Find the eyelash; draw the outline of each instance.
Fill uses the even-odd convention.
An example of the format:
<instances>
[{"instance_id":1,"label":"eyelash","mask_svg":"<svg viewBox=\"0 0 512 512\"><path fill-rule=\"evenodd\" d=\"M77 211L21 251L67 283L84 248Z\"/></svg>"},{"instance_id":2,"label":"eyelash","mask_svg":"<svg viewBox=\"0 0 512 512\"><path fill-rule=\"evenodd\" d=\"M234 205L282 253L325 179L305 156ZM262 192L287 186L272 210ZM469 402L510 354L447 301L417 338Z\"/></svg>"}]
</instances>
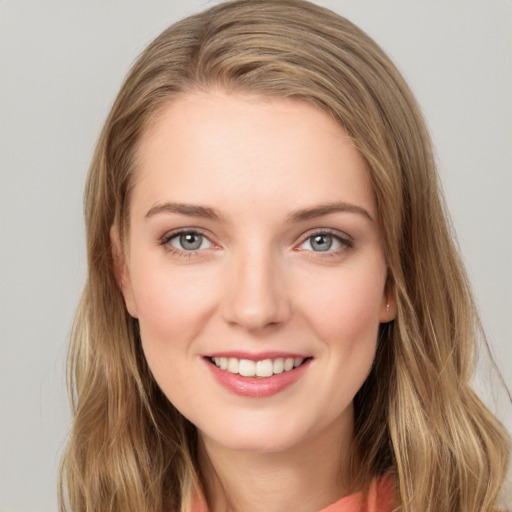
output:
<instances>
[{"instance_id":1,"label":"eyelash","mask_svg":"<svg viewBox=\"0 0 512 512\"><path fill-rule=\"evenodd\" d=\"M324 228L310 231L304 234L300 242L295 248L296 251L304 251L315 254L311 257L329 257L338 256L345 251L353 248L354 242L350 236L342 234L338 231L332 229ZM195 229L186 228L168 233L159 240L159 245L163 246L168 252L183 258L189 258L200 255L205 249L189 250L185 250L179 249L170 244L171 240L185 234L198 235L207 239L210 244L215 245L201 230ZM331 237L341 244L341 247L334 250L316 251L305 249L299 249L303 244L319 235L327 235Z\"/></svg>"},{"instance_id":2,"label":"eyelash","mask_svg":"<svg viewBox=\"0 0 512 512\"><path fill-rule=\"evenodd\" d=\"M191 258L199 255L205 249L193 250L182 250L177 248L170 244L171 240L172 240L182 235L188 234L193 235L199 235L206 239L213 245L214 245L210 238L204 234L201 230L195 229L189 229L186 228L178 230L166 234L160 239L159 244L165 248L165 250L174 255L184 258Z\"/></svg>"},{"instance_id":3,"label":"eyelash","mask_svg":"<svg viewBox=\"0 0 512 512\"><path fill-rule=\"evenodd\" d=\"M315 255L309 257L320 257L324 258L340 256L344 252L353 248L354 246L354 240L350 236L329 228L325 228L319 229L312 230L304 234L300 243L297 245L295 250L300 251L306 251ZM301 249L299 247L308 241L319 235L326 235L330 236L335 240L340 243L340 247L334 250L316 251Z\"/></svg>"}]
</instances>

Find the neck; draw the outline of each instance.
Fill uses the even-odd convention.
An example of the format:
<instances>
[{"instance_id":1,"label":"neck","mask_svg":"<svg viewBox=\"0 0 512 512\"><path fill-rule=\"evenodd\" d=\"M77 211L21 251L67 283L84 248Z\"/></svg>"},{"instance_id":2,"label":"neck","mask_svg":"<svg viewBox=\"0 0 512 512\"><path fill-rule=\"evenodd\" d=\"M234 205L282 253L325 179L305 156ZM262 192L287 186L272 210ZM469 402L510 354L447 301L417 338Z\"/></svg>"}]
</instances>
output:
<instances>
[{"instance_id":1,"label":"neck","mask_svg":"<svg viewBox=\"0 0 512 512\"><path fill-rule=\"evenodd\" d=\"M323 431L309 437L300 444L283 450L263 453L231 450L200 433L199 460L204 481L206 496L211 512L281 512L285 510L293 510L297 512L317 512L353 491L350 487L350 464L353 433L353 420L351 414L349 422L345 418L331 427L328 431Z\"/></svg>"}]
</instances>

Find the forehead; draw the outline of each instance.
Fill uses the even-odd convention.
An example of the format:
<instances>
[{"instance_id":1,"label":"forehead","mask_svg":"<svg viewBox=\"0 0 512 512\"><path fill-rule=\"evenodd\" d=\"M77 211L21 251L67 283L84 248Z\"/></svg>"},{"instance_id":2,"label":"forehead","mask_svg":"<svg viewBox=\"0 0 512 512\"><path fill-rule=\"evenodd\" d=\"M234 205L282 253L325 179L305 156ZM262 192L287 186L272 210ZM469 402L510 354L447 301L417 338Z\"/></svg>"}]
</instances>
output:
<instances>
[{"instance_id":1,"label":"forehead","mask_svg":"<svg viewBox=\"0 0 512 512\"><path fill-rule=\"evenodd\" d=\"M326 202L347 201L360 203L374 215L375 203L367 169L353 142L338 123L326 113L306 102L292 99L271 98L214 91L184 94L165 105L144 132L136 153L136 172L132 200L136 199L147 207L151 203L170 200L206 204L212 202L228 206L238 198L242 204L264 205L270 200L278 201L282 206L306 207L313 202Z\"/></svg>"}]
</instances>

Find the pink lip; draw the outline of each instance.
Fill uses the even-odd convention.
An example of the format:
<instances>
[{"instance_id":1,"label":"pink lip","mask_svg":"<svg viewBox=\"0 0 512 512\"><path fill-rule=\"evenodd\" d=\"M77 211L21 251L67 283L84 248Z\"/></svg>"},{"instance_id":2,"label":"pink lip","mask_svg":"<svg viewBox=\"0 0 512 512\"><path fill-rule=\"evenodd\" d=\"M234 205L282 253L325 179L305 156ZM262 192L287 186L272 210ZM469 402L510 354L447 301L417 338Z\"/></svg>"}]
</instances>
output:
<instances>
[{"instance_id":1,"label":"pink lip","mask_svg":"<svg viewBox=\"0 0 512 512\"><path fill-rule=\"evenodd\" d=\"M311 359L307 359L302 365L292 370L278 374L266 378L250 377L244 377L238 374L234 374L219 368L214 364L210 362L208 358L214 356L205 356L205 363L215 380L226 389L240 396L251 398L265 398L270 397L284 390L296 382L307 370ZM215 354L215 357L235 357L253 360L274 359L278 357L303 357L298 355L278 355L258 354L257 356L248 354L240 355L240 353L228 352L230 353Z\"/></svg>"},{"instance_id":2,"label":"pink lip","mask_svg":"<svg viewBox=\"0 0 512 512\"><path fill-rule=\"evenodd\" d=\"M288 358L301 358L305 359L311 356L302 354L294 353L271 351L261 352L255 353L251 353L243 351L225 351L223 352L214 352L202 355L207 358L220 357L231 357L239 359L245 359L249 360L258 361L267 359Z\"/></svg>"}]
</instances>

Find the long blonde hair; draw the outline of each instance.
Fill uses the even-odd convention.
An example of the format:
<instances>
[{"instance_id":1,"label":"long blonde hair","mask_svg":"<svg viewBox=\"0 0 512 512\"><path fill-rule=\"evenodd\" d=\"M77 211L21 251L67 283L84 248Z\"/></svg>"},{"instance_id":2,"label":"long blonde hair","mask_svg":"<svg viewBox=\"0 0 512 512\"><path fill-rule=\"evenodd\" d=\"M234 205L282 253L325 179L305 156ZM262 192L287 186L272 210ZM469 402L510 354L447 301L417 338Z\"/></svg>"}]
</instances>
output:
<instances>
[{"instance_id":1,"label":"long blonde hair","mask_svg":"<svg viewBox=\"0 0 512 512\"><path fill-rule=\"evenodd\" d=\"M378 475L389 471L395 475L397 507L406 512L480 512L494 509L508 463L509 441L505 430L474 393L469 383L474 370L477 341L483 336L463 266L455 247L439 189L429 136L415 100L395 66L373 40L347 20L326 9L301 0L239 0L222 4L172 25L148 46L130 71L108 117L96 148L86 186L85 205L88 258L88 277L73 329L69 363L74 419L61 470L61 510L80 512L106 511L141 512L185 511L200 479L197 463L195 429L168 401L154 381L141 350L137 323L127 312L113 270L110 230L115 223L122 237L128 226L129 195L134 171L133 155L141 134L162 106L178 94L219 86L228 91L301 99L330 114L349 133L367 164L376 196L385 253L398 306L397 320L382 326L374 368L355 398L356 448L360 461L353 487L362 486Z\"/></svg>"}]
</instances>

